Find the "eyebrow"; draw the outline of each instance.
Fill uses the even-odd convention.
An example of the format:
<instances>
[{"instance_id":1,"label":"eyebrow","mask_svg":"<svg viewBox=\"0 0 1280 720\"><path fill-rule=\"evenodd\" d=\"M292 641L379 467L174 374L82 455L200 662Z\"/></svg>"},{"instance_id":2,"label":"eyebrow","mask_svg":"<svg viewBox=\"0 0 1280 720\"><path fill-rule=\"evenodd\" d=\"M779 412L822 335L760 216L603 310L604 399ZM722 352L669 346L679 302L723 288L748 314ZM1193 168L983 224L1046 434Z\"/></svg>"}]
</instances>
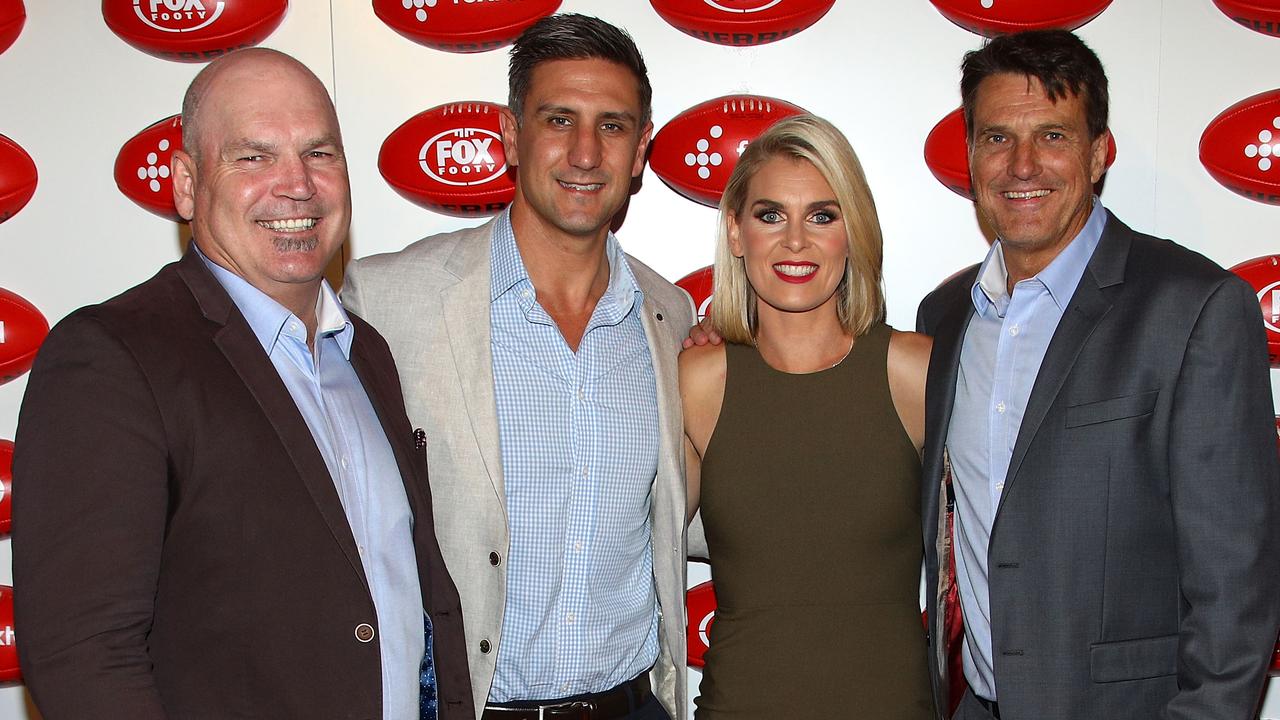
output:
<instances>
[{"instance_id":1,"label":"eyebrow","mask_svg":"<svg viewBox=\"0 0 1280 720\"><path fill-rule=\"evenodd\" d=\"M575 116L582 115L579 111L569 107L561 105L546 104L538 107L536 112L540 115L561 114ZM621 121L632 123L637 123L637 116L629 111L608 111L600 114L597 119Z\"/></svg>"},{"instance_id":2,"label":"eyebrow","mask_svg":"<svg viewBox=\"0 0 1280 720\"><path fill-rule=\"evenodd\" d=\"M1068 123L1058 122L1051 122L1034 126L1034 131L1041 132L1047 130L1078 130L1079 128ZM984 126L978 128L978 134L996 132L1006 134L1011 130L1012 126L1008 124L993 124Z\"/></svg>"},{"instance_id":3,"label":"eyebrow","mask_svg":"<svg viewBox=\"0 0 1280 720\"><path fill-rule=\"evenodd\" d=\"M224 149L225 151L236 152L247 150L269 154L277 152L277 144L263 140L244 137L227 144ZM329 146L340 148L341 144L337 137L333 135L324 135L311 138L305 142L303 146L308 149Z\"/></svg>"},{"instance_id":4,"label":"eyebrow","mask_svg":"<svg viewBox=\"0 0 1280 720\"><path fill-rule=\"evenodd\" d=\"M806 207L807 212L834 206L839 209L839 201L832 199L826 200L820 200L809 203ZM785 206L781 202L765 198L761 198L752 203L752 208L759 206L775 209L781 209Z\"/></svg>"},{"instance_id":5,"label":"eyebrow","mask_svg":"<svg viewBox=\"0 0 1280 720\"><path fill-rule=\"evenodd\" d=\"M270 153L274 152L276 147L274 144L259 140L248 138L240 138L227 144L223 147L224 152L229 152L234 153L246 150L250 150L262 153Z\"/></svg>"}]
</instances>

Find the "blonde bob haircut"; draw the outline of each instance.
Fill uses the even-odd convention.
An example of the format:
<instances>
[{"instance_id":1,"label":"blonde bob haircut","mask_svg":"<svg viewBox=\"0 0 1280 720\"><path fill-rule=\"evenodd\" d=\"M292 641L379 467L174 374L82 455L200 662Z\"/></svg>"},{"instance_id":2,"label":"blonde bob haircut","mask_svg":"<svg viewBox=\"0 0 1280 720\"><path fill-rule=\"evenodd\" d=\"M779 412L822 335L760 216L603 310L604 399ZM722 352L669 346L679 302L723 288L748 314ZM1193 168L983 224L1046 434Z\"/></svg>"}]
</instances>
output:
<instances>
[{"instance_id":1,"label":"blonde bob haircut","mask_svg":"<svg viewBox=\"0 0 1280 720\"><path fill-rule=\"evenodd\" d=\"M757 331L757 296L748 279L743 258L733 256L729 246L729 217L738 218L746 206L749 181L769 161L776 157L787 157L811 162L828 183L840 208L848 241L848 259L843 276L837 288L839 322L849 332L859 337L884 318L884 297L881 285L883 248L881 230L873 198L859 161L845 136L829 122L816 116L806 114L780 120L748 145L730 176L721 200L714 269L713 300L710 315L717 332L728 341L744 344L752 343Z\"/></svg>"}]
</instances>

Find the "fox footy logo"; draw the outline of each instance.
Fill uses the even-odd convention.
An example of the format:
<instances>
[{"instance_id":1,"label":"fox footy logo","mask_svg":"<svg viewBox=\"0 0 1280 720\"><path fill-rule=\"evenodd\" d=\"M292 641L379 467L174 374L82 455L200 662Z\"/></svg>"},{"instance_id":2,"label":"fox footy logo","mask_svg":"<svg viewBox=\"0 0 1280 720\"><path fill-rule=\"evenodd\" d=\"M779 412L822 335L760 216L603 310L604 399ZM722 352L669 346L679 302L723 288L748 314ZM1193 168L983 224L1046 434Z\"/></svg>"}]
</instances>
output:
<instances>
[{"instance_id":1,"label":"fox footy logo","mask_svg":"<svg viewBox=\"0 0 1280 720\"><path fill-rule=\"evenodd\" d=\"M221 16L225 8L224 0L213 2L205 0L134 0L134 10L140 20L148 26L161 31L175 33L193 32L209 26ZM206 3L214 5L211 11Z\"/></svg>"},{"instance_id":2,"label":"fox footy logo","mask_svg":"<svg viewBox=\"0 0 1280 720\"><path fill-rule=\"evenodd\" d=\"M456 186L470 186L484 184L502 175L506 167L499 134L491 130L478 128L459 128L444 131L432 137L421 147L418 158L420 167L426 174L440 183Z\"/></svg>"},{"instance_id":3,"label":"fox footy logo","mask_svg":"<svg viewBox=\"0 0 1280 720\"><path fill-rule=\"evenodd\" d=\"M740 13L745 14L765 11L781 3L783 0L704 0L705 4L715 9L730 13Z\"/></svg>"}]
</instances>

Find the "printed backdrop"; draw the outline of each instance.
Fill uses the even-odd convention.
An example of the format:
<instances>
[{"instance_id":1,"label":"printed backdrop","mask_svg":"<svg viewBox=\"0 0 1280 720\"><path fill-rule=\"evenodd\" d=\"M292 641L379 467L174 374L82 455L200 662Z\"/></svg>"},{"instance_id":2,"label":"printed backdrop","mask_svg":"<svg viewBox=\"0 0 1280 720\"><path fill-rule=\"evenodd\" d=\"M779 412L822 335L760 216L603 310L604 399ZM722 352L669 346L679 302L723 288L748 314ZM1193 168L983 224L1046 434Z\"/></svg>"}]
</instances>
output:
<instances>
[{"instance_id":1,"label":"printed backdrop","mask_svg":"<svg viewBox=\"0 0 1280 720\"><path fill-rule=\"evenodd\" d=\"M100 301L144 280L183 251L189 233L166 217L166 158L178 137L175 124L161 123L135 139L144 129L179 112L182 91L202 65L144 55L112 32L95 0L26 0L22 31L0 58L0 131L25 151L37 167L38 183L30 203L0 225L0 288L24 298L52 323L81 305ZM858 151L877 200L885 238L885 278L890 322L901 329L913 327L916 303L945 277L983 257L988 242L971 203L938 180L925 161L926 136L958 104L958 63L963 53L980 45L982 37L952 22L929 0L839 0L814 26L770 44L736 48L697 39L668 24L647 0L564 0L560 9L598 15L630 31L646 56L654 89L654 122L659 129L686 109L729 93L765 96L795 104L836 122ZM1111 79L1116 157L1101 194L1106 205L1137 230L1175 239L1229 267L1280 250L1280 207L1232 193L1212 178L1199 156L1200 136L1220 112L1245 98L1280 87L1280 39L1238 25L1210 0L1122 0L1078 30L1103 59ZM484 103L506 103L506 51L464 53L438 50L410 41L373 12L376 3L405 28L430 22L432 14L539 3L529 0L291 0L282 21L261 43L293 54L318 73L335 97L349 157L354 207L353 229L343 259L398 249L423 236L479 223L425 209L401 194L434 194L432 202L457 212L464 203L440 191L492 176L487 165L501 162L500 146L480 132L464 133L431 155L390 158L394 188L378 169L383 142L406 121L427 109L458 102L483 116ZM716 212L677 194L650 169L630 203L618 234L625 248L673 281L711 262ZM1248 139L1223 131L1210 136L1206 158L1242 165L1266 186L1272 151L1280 151L1280 113L1273 104L1249 116ZM694 184L725 174L735 152L712 146L720 137L708 125L706 137L689 137L690 148L673 150L668 164ZM212 12L218 0L122 0L127 13ZM12 439L25 378L0 383L0 441ZM981 21L1033 3L1016 0L938 0ZM0 304L0 369L31 324ZM0 689L0 720L38 718L20 685ZM22 162L0 142L0 218L4 218L4 189ZM929 154L947 185L963 184L944 147ZM419 159L448 182L405 188ZM737 12L796 0L704 0ZM12 34L15 0L0 0L0 48ZM1260 717L1280 720L1280 692L1274 682ZM0 584L11 585L9 542L0 541ZM22 634L0 628L0 657ZM710 577L704 565L690 564L691 586ZM501 199L501 187L478 204L479 211ZM1061 2L1054 6L1102 7L1107 2ZM417 121L428 131L442 120L430 117ZM1280 279L1272 270L1258 288Z\"/></svg>"}]
</instances>

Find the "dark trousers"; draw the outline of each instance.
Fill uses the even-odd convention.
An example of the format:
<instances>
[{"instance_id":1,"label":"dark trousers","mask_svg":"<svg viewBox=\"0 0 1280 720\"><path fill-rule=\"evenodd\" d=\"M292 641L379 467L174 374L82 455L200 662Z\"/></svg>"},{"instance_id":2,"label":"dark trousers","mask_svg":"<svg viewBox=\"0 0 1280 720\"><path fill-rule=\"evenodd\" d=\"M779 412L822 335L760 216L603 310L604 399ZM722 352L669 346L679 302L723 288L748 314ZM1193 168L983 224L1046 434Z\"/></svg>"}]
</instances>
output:
<instances>
[{"instance_id":1,"label":"dark trousers","mask_svg":"<svg viewBox=\"0 0 1280 720\"><path fill-rule=\"evenodd\" d=\"M670 716L665 710L659 701L656 696L651 696L647 703L638 708L629 715L630 720L671 720Z\"/></svg>"},{"instance_id":2,"label":"dark trousers","mask_svg":"<svg viewBox=\"0 0 1280 720\"><path fill-rule=\"evenodd\" d=\"M994 716L983 706L973 694L971 690L966 690L965 694L961 700L952 720L994 720Z\"/></svg>"}]
</instances>

